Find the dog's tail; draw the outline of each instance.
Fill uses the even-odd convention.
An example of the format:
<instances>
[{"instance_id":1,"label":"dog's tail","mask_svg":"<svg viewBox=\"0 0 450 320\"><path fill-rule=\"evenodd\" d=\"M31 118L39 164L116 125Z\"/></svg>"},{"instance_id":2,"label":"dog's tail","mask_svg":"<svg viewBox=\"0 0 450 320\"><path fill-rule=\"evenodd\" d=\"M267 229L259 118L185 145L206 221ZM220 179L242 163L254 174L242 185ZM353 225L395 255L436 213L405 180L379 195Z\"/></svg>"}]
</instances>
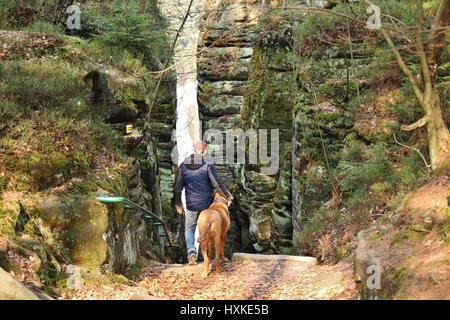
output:
<instances>
[{"instance_id":1,"label":"dog's tail","mask_svg":"<svg viewBox=\"0 0 450 320\"><path fill-rule=\"evenodd\" d=\"M201 227L199 224L199 236L197 240L197 242L201 243L202 242L206 240L205 235L208 230L210 227L212 223L212 221L210 221L206 224L202 224Z\"/></svg>"}]
</instances>

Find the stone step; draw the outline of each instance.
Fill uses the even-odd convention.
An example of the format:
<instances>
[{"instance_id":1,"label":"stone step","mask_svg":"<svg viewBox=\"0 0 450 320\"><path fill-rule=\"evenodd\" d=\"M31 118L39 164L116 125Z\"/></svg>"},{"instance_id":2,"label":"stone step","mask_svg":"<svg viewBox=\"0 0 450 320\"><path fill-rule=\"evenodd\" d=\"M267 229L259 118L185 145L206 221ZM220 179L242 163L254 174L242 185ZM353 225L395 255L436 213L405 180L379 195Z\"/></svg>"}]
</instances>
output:
<instances>
[{"instance_id":1,"label":"stone step","mask_svg":"<svg viewBox=\"0 0 450 320\"><path fill-rule=\"evenodd\" d=\"M238 253L234 253L232 257L232 262L243 261L255 261L259 262L274 261L285 261L294 262L309 266L316 265L317 263L317 259L313 257L302 256L282 255L268 255L260 254Z\"/></svg>"}]
</instances>

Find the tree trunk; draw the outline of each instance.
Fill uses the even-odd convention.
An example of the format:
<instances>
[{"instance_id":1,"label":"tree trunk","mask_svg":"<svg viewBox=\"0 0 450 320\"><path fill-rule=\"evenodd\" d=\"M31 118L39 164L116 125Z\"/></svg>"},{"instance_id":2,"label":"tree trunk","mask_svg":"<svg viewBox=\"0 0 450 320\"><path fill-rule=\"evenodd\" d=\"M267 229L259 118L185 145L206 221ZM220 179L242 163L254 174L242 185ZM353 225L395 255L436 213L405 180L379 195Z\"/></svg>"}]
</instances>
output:
<instances>
[{"instance_id":1,"label":"tree trunk","mask_svg":"<svg viewBox=\"0 0 450 320\"><path fill-rule=\"evenodd\" d=\"M55 11L54 23L59 23L65 27L66 27L67 23L68 14L67 13L67 9L73 4L74 0L58 0L56 4Z\"/></svg>"},{"instance_id":2,"label":"tree trunk","mask_svg":"<svg viewBox=\"0 0 450 320\"><path fill-rule=\"evenodd\" d=\"M444 162L450 160L450 134L442 116L439 94L434 88L430 95L430 104L427 111L428 121L426 126L428 135L429 150L431 165L433 171L443 165L449 166L450 164Z\"/></svg>"},{"instance_id":3,"label":"tree trunk","mask_svg":"<svg viewBox=\"0 0 450 320\"><path fill-rule=\"evenodd\" d=\"M427 42L423 46L423 39L422 35L426 30L424 27L424 21L423 0L417 0L417 9L418 17L417 22L416 37L417 47L422 69L418 81L412 77L411 73L406 66L402 67L407 74L425 113L424 117L411 126L401 126L408 131L418 127L426 125L427 129L431 167L433 171L442 166L450 166L450 134L442 116L439 94L436 88L436 76L438 68L441 62L441 56L446 40L446 29L450 24L450 0L442 0L437 11L432 25L430 29L430 34Z\"/></svg>"}]
</instances>

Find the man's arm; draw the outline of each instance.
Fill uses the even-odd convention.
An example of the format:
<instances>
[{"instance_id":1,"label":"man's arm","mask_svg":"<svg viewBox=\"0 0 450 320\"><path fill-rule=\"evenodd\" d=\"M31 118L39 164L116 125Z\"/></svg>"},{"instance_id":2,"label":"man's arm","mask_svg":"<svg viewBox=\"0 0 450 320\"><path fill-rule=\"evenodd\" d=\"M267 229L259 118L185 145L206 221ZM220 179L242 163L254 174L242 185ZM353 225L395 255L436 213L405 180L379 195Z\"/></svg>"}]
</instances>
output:
<instances>
[{"instance_id":1,"label":"man's arm","mask_svg":"<svg viewBox=\"0 0 450 320\"><path fill-rule=\"evenodd\" d=\"M231 198L231 195L227 189L225 185L221 180L218 175L217 170L214 164L209 164L208 167L208 175L211 183L214 188L223 196L228 200L232 199Z\"/></svg>"},{"instance_id":2,"label":"man's arm","mask_svg":"<svg viewBox=\"0 0 450 320\"><path fill-rule=\"evenodd\" d=\"M181 195L184 184L182 176L182 171L181 166L179 166L176 175L175 184L174 188L175 194L175 204L177 208L178 213L181 214L182 214L182 204Z\"/></svg>"}]
</instances>

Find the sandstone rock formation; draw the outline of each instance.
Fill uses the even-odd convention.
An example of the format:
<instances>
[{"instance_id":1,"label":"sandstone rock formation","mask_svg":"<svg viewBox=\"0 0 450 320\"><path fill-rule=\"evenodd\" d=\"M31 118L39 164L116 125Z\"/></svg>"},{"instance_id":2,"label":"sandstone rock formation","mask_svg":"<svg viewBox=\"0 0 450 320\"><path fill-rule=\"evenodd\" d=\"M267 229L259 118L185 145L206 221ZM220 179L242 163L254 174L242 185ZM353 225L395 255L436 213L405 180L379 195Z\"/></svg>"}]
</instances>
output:
<instances>
[{"instance_id":1,"label":"sandstone rock formation","mask_svg":"<svg viewBox=\"0 0 450 320\"><path fill-rule=\"evenodd\" d=\"M0 284L1 282L0 291L0 300L40 300L32 291L28 289L10 276L7 272L0 268Z\"/></svg>"}]
</instances>

